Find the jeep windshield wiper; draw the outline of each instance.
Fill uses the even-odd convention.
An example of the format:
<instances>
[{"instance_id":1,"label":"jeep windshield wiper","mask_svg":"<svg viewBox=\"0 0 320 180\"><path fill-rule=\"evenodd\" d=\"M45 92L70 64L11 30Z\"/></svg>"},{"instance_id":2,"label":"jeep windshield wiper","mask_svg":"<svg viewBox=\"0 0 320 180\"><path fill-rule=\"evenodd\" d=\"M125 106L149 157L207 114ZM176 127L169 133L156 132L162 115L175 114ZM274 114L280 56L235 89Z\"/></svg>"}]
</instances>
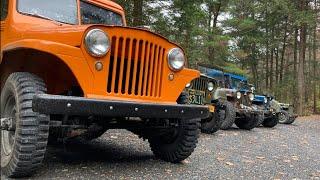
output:
<instances>
[{"instance_id":1,"label":"jeep windshield wiper","mask_svg":"<svg viewBox=\"0 0 320 180\"><path fill-rule=\"evenodd\" d=\"M40 18L44 19L49 20L61 26L63 24L68 24L75 25L70 23L69 23L56 20L42 15L34 13L24 13L27 15Z\"/></svg>"}]
</instances>

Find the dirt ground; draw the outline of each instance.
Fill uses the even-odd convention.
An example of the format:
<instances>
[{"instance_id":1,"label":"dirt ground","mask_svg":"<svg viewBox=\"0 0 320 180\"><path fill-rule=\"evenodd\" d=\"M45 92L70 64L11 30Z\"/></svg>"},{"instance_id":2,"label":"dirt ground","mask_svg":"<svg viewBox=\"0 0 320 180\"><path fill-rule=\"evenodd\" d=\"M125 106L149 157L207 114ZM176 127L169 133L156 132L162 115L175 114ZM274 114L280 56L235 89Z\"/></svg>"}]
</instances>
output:
<instances>
[{"instance_id":1,"label":"dirt ground","mask_svg":"<svg viewBox=\"0 0 320 180\"><path fill-rule=\"evenodd\" d=\"M74 147L72 152L66 150L62 147L50 146L43 165L39 171L31 179L126 179L320 179L320 116L301 117L292 125L279 125L272 129L262 128L257 128L251 131L244 131L236 128L226 131L220 131L213 135L202 134L199 140L198 146L192 156L180 164L173 164L164 162L155 158L152 153L147 142L144 142L135 135L125 130L111 130L95 141L85 144L80 144Z\"/></svg>"}]
</instances>

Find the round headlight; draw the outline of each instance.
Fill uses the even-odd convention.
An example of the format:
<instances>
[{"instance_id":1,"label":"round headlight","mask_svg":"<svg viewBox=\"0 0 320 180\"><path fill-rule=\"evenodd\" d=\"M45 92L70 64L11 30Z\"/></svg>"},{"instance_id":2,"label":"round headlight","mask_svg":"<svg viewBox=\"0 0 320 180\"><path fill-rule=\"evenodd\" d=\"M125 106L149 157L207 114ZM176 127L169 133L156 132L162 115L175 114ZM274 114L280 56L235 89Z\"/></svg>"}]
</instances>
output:
<instances>
[{"instance_id":1,"label":"round headlight","mask_svg":"<svg viewBox=\"0 0 320 180\"><path fill-rule=\"evenodd\" d=\"M185 64L186 58L185 60L185 56L183 52L180 48L174 48L172 49L171 49L168 55L168 64L171 70L176 71L182 70Z\"/></svg>"},{"instance_id":2,"label":"round headlight","mask_svg":"<svg viewBox=\"0 0 320 180\"><path fill-rule=\"evenodd\" d=\"M253 101L255 97L253 93L251 93L247 96L249 96L250 101Z\"/></svg>"},{"instance_id":3,"label":"round headlight","mask_svg":"<svg viewBox=\"0 0 320 180\"><path fill-rule=\"evenodd\" d=\"M265 105L268 101L268 100L265 96L264 101Z\"/></svg>"},{"instance_id":4,"label":"round headlight","mask_svg":"<svg viewBox=\"0 0 320 180\"><path fill-rule=\"evenodd\" d=\"M191 83L188 83L186 86L186 88L190 88L191 87Z\"/></svg>"},{"instance_id":5,"label":"round headlight","mask_svg":"<svg viewBox=\"0 0 320 180\"><path fill-rule=\"evenodd\" d=\"M213 82L209 82L208 85L208 89L209 91L213 91L214 90L214 86Z\"/></svg>"},{"instance_id":6,"label":"round headlight","mask_svg":"<svg viewBox=\"0 0 320 180\"><path fill-rule=\"evenodd\" d=\"M237 99L241 99L242 94L240 93L242 92L237 92L236 95Z\"/></svg>"},{"instance_id":7,"label":"round headlight","mask_svg":"<svg viewBox=\"0 0 320 180\"><path fill-rule=\"evenodd\" d=\"M89 53L93 56L96 57L101 57L105 56L108 52L110 48L110 41L108 35L103 31L99 29L91 29L87 34L85 38L85 45L88 52Z\"/></svg>"}]
</instances>

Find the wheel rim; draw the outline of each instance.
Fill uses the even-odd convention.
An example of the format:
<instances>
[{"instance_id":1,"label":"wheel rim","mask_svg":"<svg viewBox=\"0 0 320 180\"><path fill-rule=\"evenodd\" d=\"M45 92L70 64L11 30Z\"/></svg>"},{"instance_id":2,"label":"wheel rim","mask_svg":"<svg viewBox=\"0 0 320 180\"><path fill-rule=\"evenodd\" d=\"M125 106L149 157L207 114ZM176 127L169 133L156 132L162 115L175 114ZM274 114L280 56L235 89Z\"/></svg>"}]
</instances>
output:
<instances>
[{"instance_id":1,"label":"wheel rim","mask_svg":"<svg viewBox=\"0 0 320 180\"><path fill-rule=\"evenodd\" d=\"M177 125L176 127L172 127L163 129L160 130L159 135L160 135L159 137L160 141L164 144L171 144L175 142L179 135L180 130L180 126L181 126L178 122L174 122L178 124Z\"/></svg>"},{"instance_id":2,"label":"wheel rim","mask_svg":"<svg viewBox=\"0 0 320 180\"><path fill-rule=\"evenodd\" d=\"M279 115L279 122L283 123L284 121L285 123L286 119L285 114L281 113Z\"/></svg>"},{"instance_id":3,"label":"wheel rim","mask_svg":"<svg viewBox=\"0 0 320 180\"><path fill-rule=\"evenodd\" d=\"M3 155L8 156L9 156L12 154L15 141L15 130L9 131L5 130L1 130L1 139L2 151ZM16 112L17 114L15 98L13 96L9 96L8 99L4 108L3 115L1 115L2 117L7 118L12 118L13 124L16 124Z\"/></svg>"}]
</instances>

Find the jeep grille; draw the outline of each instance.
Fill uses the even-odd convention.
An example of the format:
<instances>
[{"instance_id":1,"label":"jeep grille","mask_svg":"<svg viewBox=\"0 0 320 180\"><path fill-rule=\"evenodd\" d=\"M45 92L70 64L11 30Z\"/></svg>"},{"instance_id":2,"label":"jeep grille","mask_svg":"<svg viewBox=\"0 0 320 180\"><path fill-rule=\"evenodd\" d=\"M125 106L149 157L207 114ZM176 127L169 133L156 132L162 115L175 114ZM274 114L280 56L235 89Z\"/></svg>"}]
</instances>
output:
<instances>
[{"instance_id":1,"label":"jeep grille","mask_svg":"<svg viewBox=\"0 0 320 180\"><path fill-rule=\"evenodd\" d=\"M109 69L107 77L107 92L113 94L120 94L136 96L143 96L148 97L157 98L161 97L161 90L162 82L163 70L165 55L165 49L161 46L156 43L140 39L125 38L121 37L113 36L112 39L111 55L110 58Z\"/></svg>"},{"instance_id":2,"label":"jeep grille","mask_svg":"<svg viewBox=\"0 0 320 180\"><path fill-rule=\"evenodd\" d=\"M191 89L194 89L195 90L207 92L207 91L209 80L208 78L201 76L201 77L196 79L191 82Z\"/></svg>"}]
</instances>

